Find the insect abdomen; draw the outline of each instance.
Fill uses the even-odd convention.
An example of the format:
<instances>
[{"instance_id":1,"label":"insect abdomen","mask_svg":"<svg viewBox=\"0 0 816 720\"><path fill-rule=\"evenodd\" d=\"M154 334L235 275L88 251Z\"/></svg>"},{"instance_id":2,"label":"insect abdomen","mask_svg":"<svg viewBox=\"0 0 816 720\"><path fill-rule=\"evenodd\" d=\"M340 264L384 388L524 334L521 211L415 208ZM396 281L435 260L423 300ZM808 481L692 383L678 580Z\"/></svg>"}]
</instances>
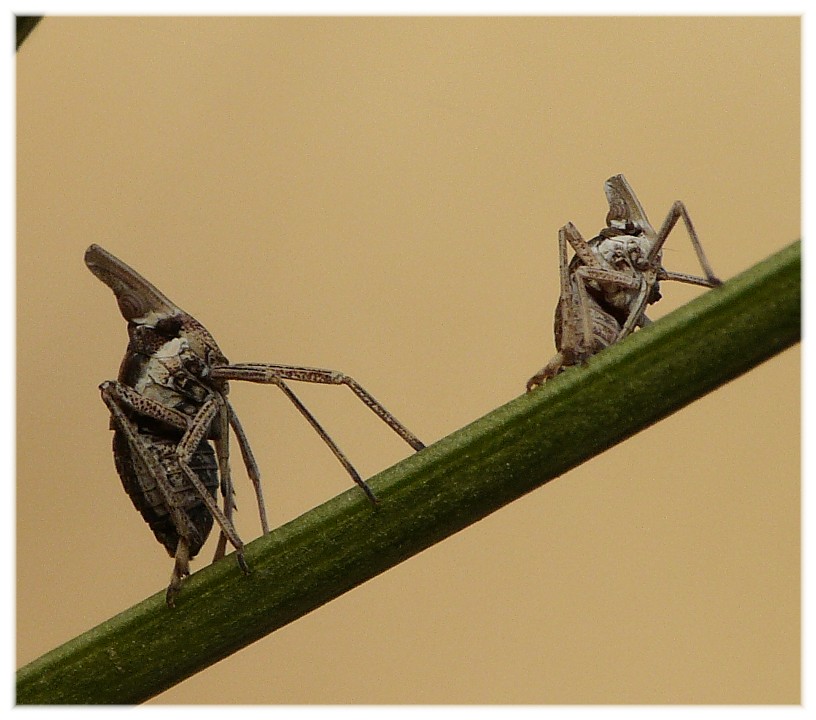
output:
<instances>
[{"instance_id":1,"label":"insect abdomen","mask_svg":"<svg viewBox=\"0 0 816 720\"><path fill-rule=\"evenodd\" d=\"M576 334L577 347L583 348L586 357L596 354L616 341L621 330L621 326L614 316L604 310L593 297L589 295L589 315L592 334L592 338L588 342L584 337L581 306L576 293L574 302L571 303L574 320L572 325ZM563 345L563 321L562 304L559 300L555 314L554 332L557 350L561 351L565 349Z\"/></svg>"},{"instance_id":2,"label":"insect abdomen","mask_svg":"<svg viewBox=\"0 0 816 720\"><path fill-rule=\"evenodd\" d=\"M598 305L590 304L590 316L592 328L593 341L592 348L593 353L599 352L615 342L621 330L621 326L613 316L602 310Z\"/></svg>"},{"instance_id":3,"label":"insect abdomen","mask_svg":"<svg viewBox=\"0 0 816 720\"><path fill-rule=\"evenodd\" d=\"M124 488L136 508L148 524L159 542L163 544L170 556L175 555L179 537L178 531L169 512L167 504L154 478L133 454L126 437L117 430L113 437L113 448L116 467ZM149 451L162 467L172 488L172 501L175 507L186 514L198 536L189 538L191 559L198 553L209 535L214 519L196 491L182 471L176 455L178 439L143 433L142 437ZM189 463L190 467L214 498L219 485L218 467L213 448L206 440L202 440Z\"/></svg>"}]
</instances>

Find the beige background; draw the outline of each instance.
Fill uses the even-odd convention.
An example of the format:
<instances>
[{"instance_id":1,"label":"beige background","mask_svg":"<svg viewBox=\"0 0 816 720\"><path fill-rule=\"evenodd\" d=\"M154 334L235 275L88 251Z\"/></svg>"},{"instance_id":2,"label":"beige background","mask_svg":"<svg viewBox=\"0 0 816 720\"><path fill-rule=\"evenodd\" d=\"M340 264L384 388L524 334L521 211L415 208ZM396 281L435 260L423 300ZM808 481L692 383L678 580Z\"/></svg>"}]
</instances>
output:
<instances>
[{"instance_id":1,"label":"beige background","mask_svg":"<svg viewBox=\"0 0 816 720\"><path fill-rule=\"evenodd\" d=\"M165 586L172 564L125 497L113 467L107 416L96 385L116 375L127 337L112 295L82 265L83 250L96 241L123 258L209 327L232 361L267 361L332 367L353 375L426 442L433 442L521 393L526 379L553 354L552 313L557 297L557 228L570 219L589 237L604 224L604 178L624 171L656 224L676 198L686 201L716 272L727 279L800 237L799 20L792 18L279 19L47 18L18 55L18 270L17 640L20 665ZM267 703L794 703L799 701L799 351L795 348L528 497L163 694L158 702ZM258 386L233 386L233 397L264 473L272 521L281 524L351 485L345 473L279 392ZM301 394L366 477L405 457L407 448L342 388L300 387ZM681 231L669 241L664 263L675 270L696 270L689 244ZM247 541L259 533L248 484L240 479L238 528ZM667 285L656 318L699 293L695 288Z\"/></svg>"}]
</instances>

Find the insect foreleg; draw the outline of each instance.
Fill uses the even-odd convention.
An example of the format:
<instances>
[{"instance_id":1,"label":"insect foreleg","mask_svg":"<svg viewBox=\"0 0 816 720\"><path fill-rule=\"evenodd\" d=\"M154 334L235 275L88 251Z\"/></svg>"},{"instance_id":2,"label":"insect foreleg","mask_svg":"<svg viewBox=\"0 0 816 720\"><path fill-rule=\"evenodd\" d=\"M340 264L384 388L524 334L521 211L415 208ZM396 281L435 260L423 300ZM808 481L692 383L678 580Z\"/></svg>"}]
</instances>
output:
<instances>
[{"instance_id":1,"label":"insect foreleg","mask_svg":"<svg viewBox=\"0 0 816 720\"><path fill-rule=\"evenodd\" d=\"M595 253L590 245L583 237L578 229L571 221L559 229L559 246L561 246L562 239L568 241L574 250L576 255L586 267L600 267L606 269L611 269L604 259ZM562 261L566 258L566 249L565 247L561 257Z\"/></svg>"},{"instance_id":2,"label":"insect foreleg","mask_svg":"<svg viewBox=\"0 0 816 720\"><path fill-rule=\"evenodd\" d=\"M527 393L547 380L555 376L565 364L572 361L572 357L576 349L577 339L576 330L575 305L572 300L573 288L570 280L569 261L567 247L567 234L568 226L563 226L559 231L559 265L560 295L556 310L555 329L557 353L544 367L528 380L526 387ZM580 234L575 228L575 232L580 239Z\"/></svg>"},{"instance_id":3,"label":"insect foreleg","mask_svg":"<svg viewBox=\"0 0 816 720\"><path fill-rule=\"evenodd\" d=\"M170 427L185 431L190 423L190 417L181 412L153 400L137 392L128 386L116 381L107 381L99 385L103 398L110 408L109 399L115 400L118 406L127 408L138 414L166 424Z\"/></svg>"},{"instance_id":4,"label":"insect foreleg","mask_svg":"<svg viewBox=\"0 0 816 720\"><path fill-rule=\"evenodd\" d=\"M572 300L573 289L570 277L569 259L567 248L567 234L568 226L559 229L559 277L560 291L556 323L558 327L556 335L559 340L558 345L559 354L563 360L562 348L566 347L571 351L575 348L577 340L576 336L574 304ZM575 228L575 232L580 239L580 234ZM547 367L553 364L551 360Z\"/></svg>"},{"instance_id":5,"label":"insect foreleg","mask_svg":"<svg viewBox=\"0 0 816 720\"><path fill-rule=\"evenodd\" d=\"M420 450L426 446L412 433L404 426L388 411L366 390L354 379L341 373L341 378L338 382L345 385L351 389L354 394L382 420L415 450Z\"/></svg>"},{"instance_id":6,"label":"insect foreleg","mask_svg":"<svg viewBox=\"0 0 816 720\"><path fill-rule=\"evenodd\" d=\"M172 486L163 467L149 450L145 442L141 437L136 426L125 414L120 404L127 406L127 402L122 399L128 395L122 391L131 389L117 382L107 381L100 385L101 396L109 410L114 428L124 435L133 454L154 481L158 490L162 497L179 536L200 539L198 531L192 523L185 512L176 506Z\"/></svg>"},{"instance_id":7,"label":"insect foreleg","mask_svg":"<svg viewBox=\"0 0 816 720\"><path fill-rule=\"evenodd\" d=\"M646 284L640 279L626 273L594 267L581 266L576 270L575 275L578 282L579 295L581 299L582 311L584 315L584 328L590 323L588 287L592 284L599 285L607 289L611 286L633 290L639 289L638 299L635 304L640 308L638 315L631 313L627 320L627 325L634 315L636 324L645 307L645 302L640 306L641 295L646 299L648 295ZM595 342L594 333L591 329L590 334L585 336L586 352L592 354ZM634 325L629 329L622 329L617 338L611 339L610 344L622 338L634 329Z\"/></svg>"},{"instance_id":8,"label":"insect foreleg","mask_svg":"<svg viewBox=\"0 0 816 720\"><path fill-rule=\"evenodd\" d=\"M377 504L377 499L372 490L355 469L342 451L323 428L317 420L288 386L280 375L271 370L280 366L252 366L253 381L276 385L286 396L304 417L323 440L348 473L354 482L362 488L372 503ZM256 375L256 369L265 368L266 372L263 380L254 379ZM243 379L231 374L231 379ZM228 366L234 370L239 366ZM300 376L294 379L302 379Z\"/></svg>"},{"instance_id":9,"label":"insect foreleg","mask_svg":"<svg viewBox=\"0 0 816 720\"><path fill-rule=\"evenodd\" d=\"M589 268L605 268L605 262L595 254L571 221L559 230L561 289L561 296L565 311L564 324L562 331L567 333L567 342L562 338L560 350L569 356L571 362L592 352L593 340L592 324L589 308L590 304L585 285L579 273ZM571 280L567 263L567 276L565 280L563 267L567 257L564 239L572 246L577 256L584 263L575 272L577 282L577 303L572 296L576 291ZM581 322L581 334L577 330L577 322ZM578 308L578 318L574 311Z\"/></svg>"},{"instance_id":10,"label":"insect foreleg","mask_svg":"<svg viewBox=\"0 0 816 720\"><path fill-rule=\"evenodd\" d=\"M123 390L132 390L121 384L108 381L100 386L102 398L110 412L113 426L124 435L132 454L134 462L138 462L154 481L172 521L178 537L174 555L174 567L166 593L166 601L169 607L174 607L174 599L184 578L190 574L190 542L195 541L200 543L203 539L185 511L176 504L171 484L164 469L147 447L141 437L135 424L129 419L120 406L129 404L121 398L129 395Z\"/></svg>"},{"instance_id":11,"label":"insect foreleg","mask_svg":"<svg viewBox=\"0 0 816 720\"><path fill-rule=\"evenodd\" d=\"M634 331L636 327L641 326L650 322L645 316L644 312L653 287L656 282L653 271L650 278L644 278L640 286L639 292L631 306L629 314L621 329L617 341L626 337Z\"/></svg>"},{"instance_id":12,"label":"insect foreleg","mask_svg":"<svg viewBox=\"0 0 816 720\"><path fill-rule=\"evenodd\" d=\"M274 364L247 364L215 366L210 373L214 379L244 381L277 385L315 430L350 475L353 481L361 487L372 502L377 503L376 497L344 454L311 413L290 389L285 381L290 380L322 384L345 384L383 421L416 450L424 448L424 444L406 428L354 379L339 372L324 369ZM246 452L249 447L244 436L242 444L245 462L252 454ZM230 416L237 422L234 412ZM243 434L241 430L238 442ZM247 463L248 471L251 464Z\"/></svg>"}]
</instances>

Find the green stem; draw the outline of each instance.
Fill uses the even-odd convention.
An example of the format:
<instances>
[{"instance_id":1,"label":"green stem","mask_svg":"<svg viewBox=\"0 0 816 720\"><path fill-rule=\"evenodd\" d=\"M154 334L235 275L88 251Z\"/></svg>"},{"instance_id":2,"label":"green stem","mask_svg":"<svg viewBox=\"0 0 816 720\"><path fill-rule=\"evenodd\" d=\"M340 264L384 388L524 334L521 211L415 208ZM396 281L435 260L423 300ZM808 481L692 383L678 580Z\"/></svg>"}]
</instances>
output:
<instances>
[{"instance_id":1,"label":"green stem","mask_svg":"<svg viewBox=\"0 0 816 720\"><path fill-rule=\"evenodd\" d=\"M381 504L374 510L359 489L351 489L246 546L246 558L253 572L245 578L231 557L195 573L183 587L174 610L166 608L162 591L20 669L17 681L17 701L21 704L56 703L131 703L143 701L321 605L549 481L797 342L800 337L800 246L798 242L595 357L584 368L570 370L535 391L515 399L370 480Z\"/></svg>"}]
</instances>

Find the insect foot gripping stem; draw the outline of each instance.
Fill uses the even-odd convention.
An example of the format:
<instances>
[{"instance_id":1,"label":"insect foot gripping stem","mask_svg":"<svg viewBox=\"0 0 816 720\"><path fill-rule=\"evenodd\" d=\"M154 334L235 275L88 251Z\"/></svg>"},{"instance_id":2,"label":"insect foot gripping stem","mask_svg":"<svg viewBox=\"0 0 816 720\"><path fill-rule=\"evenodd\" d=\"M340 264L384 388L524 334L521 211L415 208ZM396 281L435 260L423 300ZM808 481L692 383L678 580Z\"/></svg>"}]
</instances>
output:
<instances>
[{"instance_id":1,"label":"insect foot gripping stem","mask_svg":"<svg viewBox=\"0 0 816 720\"><path fill-rule=\"evenodd\" d=\"M243 544L231 519L236 506L229 459L230 431L234 433L256 495L262 531L269 532L259 470L242 425L227 398L229 380L257 382L277 385L311 424L373 504L378 499L338 447L286 384L288 380L314 383L347 385L360 399L415 450L425 446L352 378L331 370L272 364L230 365L208 330L129 266L96 244L89 246L84 259L90 271L114 292L121 314L128 323L129 343L116 381L104 381L99 390L110 413L115 465L125 490L155 536L175 562L166 596L168 606L172 606L185 578L190 574L190 565L217 522L220 532L214 560L224 556L227 542L235 548L237 562L244 573L250 572L243 555ZM219 488L223 500L221 509L218 502Z\"/></svg>"},{"instance_id":2,"label":"insect foot gripping stem","mask_svg":"<svg viewBox=\"0 0 816 720\"><path fill-rule=\"evenodd\" d=\"M529 392L569 367L581 364L594 355L651 322L645 313L645 308L661 299L659 281L671 280L711 288L721 284L710 266L684 204L678 201L673 204L659 231L655 231L633 190L623 175L616 175L606 180L605 189L609 206L605 227L593 238L586 241L571 222L559 230L559 262L560 294L555 313L554 330L557 353L542 369L528 380L526 388ZM682 217L705 277L669 271L662 267L662 247L677 222ZM572 247L575 256L568 258L568 245Z\"/></svg>"}]
</instances>

